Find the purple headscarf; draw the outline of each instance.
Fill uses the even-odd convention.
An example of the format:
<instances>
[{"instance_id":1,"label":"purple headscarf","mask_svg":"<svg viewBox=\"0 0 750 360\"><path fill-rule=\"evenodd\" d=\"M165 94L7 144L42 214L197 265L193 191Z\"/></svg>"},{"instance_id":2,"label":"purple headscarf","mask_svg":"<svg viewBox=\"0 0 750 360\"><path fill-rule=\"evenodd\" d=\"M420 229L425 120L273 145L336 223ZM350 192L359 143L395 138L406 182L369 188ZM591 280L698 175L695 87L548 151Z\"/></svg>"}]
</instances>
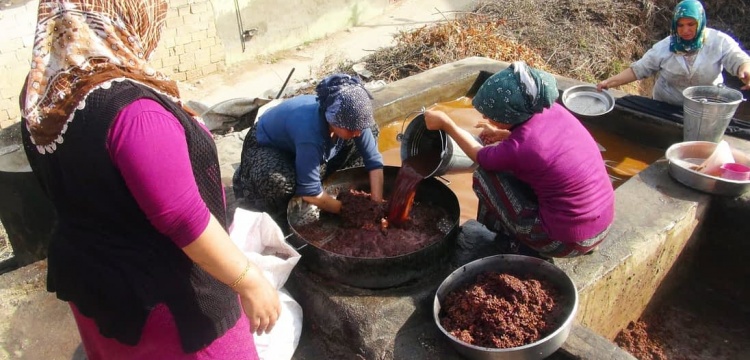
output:
<instances>
[{"instance_id":1,"label":"purple headscarf","mask_svg":"<svg viewBox=\"0 0 750 360\"><path fill-rule=\"evenodd\" d=\"M375 123L373 115L372 96L364 87L359 79L346 74L335 74L327 77L320 82L316 88L317 97L321 111L330 125L352 131L359 131L370 127Z\"/></svg>"}]
</instances>

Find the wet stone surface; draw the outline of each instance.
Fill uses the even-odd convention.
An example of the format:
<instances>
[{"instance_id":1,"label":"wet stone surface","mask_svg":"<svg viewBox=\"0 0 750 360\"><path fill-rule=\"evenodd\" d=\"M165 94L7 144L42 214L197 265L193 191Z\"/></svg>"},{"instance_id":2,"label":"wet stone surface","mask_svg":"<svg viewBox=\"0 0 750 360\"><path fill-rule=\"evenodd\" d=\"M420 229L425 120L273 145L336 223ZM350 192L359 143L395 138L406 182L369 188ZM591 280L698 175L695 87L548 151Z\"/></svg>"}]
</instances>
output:
<instances>
[{"instance_id":1,"label":"wet stone surface","mask_svg":"<svg viewBox=\"0 0 750 360\"><path fill-rule=\"evenodd\" d=\"M300 266L296 267L285 286L302 307L304 312L302 335L293 360L339 359L442 359L451 360L465 359L453 348L451 343L438 328L433 317L433 305L435 292L445 278L455 269L474 260L504 252L501 238L473 219L462 225L452 258L429 275L405 285L394 288L379 290L366 290L333 283ZM609 341L586 328L574 325L565 344L546 360L575 359L596 359L631 360L635 359Z\"/></svg>"},{"instance_id":2,"label":"wet stone surface","mask_svg":"<svg viewBox=\"0 0 750 360\"><path fill-rule=\"evenodd\" d=\"M494 241L496 235L477 222L469 221L462 228L453 257L429 275L400 287L378 290L360 289L330 282L300 266L295 269L286 285L290 292L303 308L305 316L303 334L293 359L300 360L331 358L351 358L354 353L364 359L462 359L436 327L433 317L433 304L435 292L442 282L455 268L479 258L500 253Z\"/></svg>"}]
</instances>

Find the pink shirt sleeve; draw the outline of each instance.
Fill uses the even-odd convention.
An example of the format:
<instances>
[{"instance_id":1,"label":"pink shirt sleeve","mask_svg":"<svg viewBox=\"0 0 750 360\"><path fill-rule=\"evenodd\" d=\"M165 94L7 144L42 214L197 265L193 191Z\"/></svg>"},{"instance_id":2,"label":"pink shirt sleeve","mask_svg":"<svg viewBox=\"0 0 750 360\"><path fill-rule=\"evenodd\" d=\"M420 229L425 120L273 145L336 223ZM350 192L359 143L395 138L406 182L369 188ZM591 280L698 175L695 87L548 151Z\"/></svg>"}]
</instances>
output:
<instances>
[{"instance_id":1,"label":"pink shirt sleeve","mask_svg":"<svg viewBox=\"0 0 750 360\"><path fill-rule=\"evenodd\" d=\"M210 213L205 203L200 196L190 162L184 129L175 116L158 103L149 99L140 99L122 109L112 125L108 137L108 148L111 159L122 175L128 188L151 223L156 229L170 238L179 247L187 246L204 231L210 218Z\"/></svg>"}]
</instances>

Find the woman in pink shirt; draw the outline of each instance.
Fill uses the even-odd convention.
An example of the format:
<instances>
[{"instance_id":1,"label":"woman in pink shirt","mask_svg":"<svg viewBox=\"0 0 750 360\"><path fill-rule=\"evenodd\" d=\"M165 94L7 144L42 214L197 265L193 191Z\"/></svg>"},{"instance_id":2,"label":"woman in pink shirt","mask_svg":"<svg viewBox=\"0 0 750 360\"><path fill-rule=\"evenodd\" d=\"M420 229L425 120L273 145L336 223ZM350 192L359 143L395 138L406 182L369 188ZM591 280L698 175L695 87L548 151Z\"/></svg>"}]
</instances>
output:
<instances>
[{"instance_id":1,"label":"woman in pink shirt","mask_svg":"<svg viewBox=\"0 0 750 360\"><path fill-rule=\"evenodd\" d=\"M182 359L187 360L228 359L257 360L258 356L252 335L270 332L279 316L280 305L276 289L231 240L226 230L226 213L217 152L212 136L180 103L176 83L153 69L147 61L156 46L168 10L166 0L115 1L95 0L41 0L30 71L20 98L23 115L23 143L31 167L53 203L58 216L48 248L47 290L70 304L88 360Z\"/></svg>"},{"instance_id":2,"label":"woman in pink shirt","mask_svg":"<svg viewBox=\"0 0 750 360\"><path fill-rule=\"evenodd\" d=\"M452 137L467 155L480 165L474 175L474 190L479 200L477 220L494 232L504 232L545 257L571 257L588 253L606 237L614 216L614 192L597 144L583 125L563 107L555 102L559 94L555 78L546 72L531 68L522 62L515 62L510 67L493 75L484 82L473 99L472 104L489 121L478 124L482 129L480 138L485 145L475 140L473 136L459 127L444 112L428 111L425 115L427 129L442 130Z\"/></svg>"}]
</instances>

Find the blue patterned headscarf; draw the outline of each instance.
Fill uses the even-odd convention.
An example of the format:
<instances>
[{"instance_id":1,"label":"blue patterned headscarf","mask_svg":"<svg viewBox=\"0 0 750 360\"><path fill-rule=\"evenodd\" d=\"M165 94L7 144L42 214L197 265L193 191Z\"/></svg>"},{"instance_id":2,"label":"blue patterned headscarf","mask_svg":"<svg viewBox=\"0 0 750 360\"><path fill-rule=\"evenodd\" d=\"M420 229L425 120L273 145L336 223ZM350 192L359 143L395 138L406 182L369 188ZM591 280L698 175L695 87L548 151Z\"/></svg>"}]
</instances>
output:
<instances>
[{"instance_id":1,"label":"blue patterned headscarf","mask_svg":"<svg viewBox=\"0 0 750 360\"><path fill-rule=\"evenodd\" d=\"M364 87L359 79L346 74L335 74L327 77L320 82L316 88L317 98L321 112L325 117L328 123L333 126L353 131L363 130L370 127L374 124L373 108L372 103L372 96Z\"/></svg>"},{"instance_id":2,"label":"blue patterned headscarf","mask_svg":"<svg viewBox=\"0 0 750 360\"><path fill-rule=\"evenodd\" d=\"M704 36L704 31L706 23L706 17L704 9L701 3L696 0L684 0L677 4L675 8L671 26L670 47L670 51L676 53L688 53L699 49L703 46ZM678 21L682 18L691 18L697 21L697 29L695 37L690 40L683 40L677 33Z\"/></svg>"},{"instance_id":3,"label":"blue patterned headscarf","mask_svg":"<svg viewBox=\"0 0 750 360\"><path fill-rule=\"evenodd\" d=\"M522 123L530 119L534 114L542 112L544 108L549 108L555 101L559 95L556 80L552 75L543 71L528 67L524 62L514 62L508 68L493 75L484 82L472 100L472 106L492 121L513 125Z\"/></svg>"}]
</instances>

